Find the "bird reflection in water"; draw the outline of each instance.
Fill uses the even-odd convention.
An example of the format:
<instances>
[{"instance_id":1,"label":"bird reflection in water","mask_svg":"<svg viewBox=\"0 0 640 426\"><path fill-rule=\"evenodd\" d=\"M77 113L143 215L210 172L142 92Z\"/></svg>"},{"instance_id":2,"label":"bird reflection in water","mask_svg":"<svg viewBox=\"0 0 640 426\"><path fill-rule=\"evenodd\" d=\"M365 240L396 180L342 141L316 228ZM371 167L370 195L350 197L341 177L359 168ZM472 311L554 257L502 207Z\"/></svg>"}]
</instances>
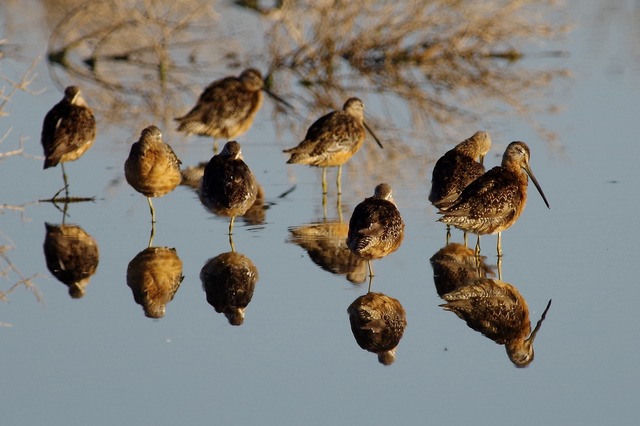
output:
<instances>
[{"instance_id":1,"label":"bird reflection in water","mask_svg":"<svg viewBox=\"0 0 640 426\"><path fill-rule=\"evenodd\" d=\"M131 289L136 303L142 306L147 317L157 319L164 317L167 305L174 297L184 278L182 271L183 265L174 248L162 247L147 247L133 258L127 267L127 284Z\"/></svg>"},{"instance_id":2,"label":"bird reflection in water","mask_svg":"<svg viewBox=\"0 0 640 426\"><path fill-rule=\"evenodd\" d=\"M433 255L430 260L433 270L434 281L437 292L440 297L465 285L472 280L494 276L494 268L486 264L484 256L476 256L475 251L461 244L455 243L450 243Z\"/></svg>"},{"instance_id":3,"label":"bird reflection in water","mask_svg":"<svg viewBox=\"0 0 640 426\"><path fill-rule=\"evenodd\" d=\"M347 280L355 284L361 284L367 279L367 261L352 253L345 243L348 231L348 224L340 222L320 222L288 228L291 236L286 242L297 244L305 250L313 262L324 270L339 275L345 275Z\"/></svg>"},{"instance_id":4,"label":"bird reflection in water","mask_svg":"<svg viewBox=\"0 0 640 426\"><path fill-rule=\"evenodd\" d=\"M527 303L515 286L498 279L489 278L494 275L493 268L485 263L485 257L477 256L475 251L460 244L450 243L432 256L430 260L434 273L434 282L438 295L448 303L440 305L446 310L453 312L467 323L470 328L481 333L498 344L505 345L508 357L516 367L527 367L534 359L533 342L551 304L551 299L532 333Z\"/></svg>"},{"instance_id":5,"label":"bird reflection in water","mask_svg":"<svg viewBox=\"0 0 640 426\"><path fill-rule=\"evenodd\" d=\"M509 358L514 365L519 368L527 367L534 359L534 340L551 305L550 299L535 328L532 332L528 307L526 301L515 287L508 283L496 279L480 278L441 297L448 302L440 305L443 309L453 312L467 323L470 328L481 333L498 344L504 345Z\"/></svg>"},{"instance_id":6,"label":"bird reflection in water","mask_svg":"<svg viewBox=\"0 0 640 426\"><path fill-rule=\"evenodd\" d=\"M231 325L239 326L243 324L245 310L252 298L256 283L259 277L255 264L245 255L234 252L226 252L208 260L201 270L200 276L208 303L213 306L216 312L224 314Z\"/></svg>"},{"instance_id":7,"label":"bird reflection in water","mask_svg":"<svg viewBox=\"0 0 640 426\"><path fill-rule=\"evenodd\" d=\"M396 349L402 337L407 324L405 311L398 300L381 293L369 292L353 301L347 310L353 335L358 345L363 349L377 354L379 362L384 365L391 365L396 359Z\"/></svg>"},{"instance_id":8,"label":"bird reflection in water","mask_svg":"<svg viewBox=\"0 0 640 426\"><path fill-rule=\"evenodd\" d=\"M200 277L207 301L219 313L223 313L231 325L238 326L243 324L245 310L252 299L256 283L259 278L257 267L248 257L235 251L230 237L232 251L221 254L208 260L200 271Z\"/></svg>"},{"instance_id":9,"label":"bird reflection in water","mask_svg":"<svg viewBox=\"0 0 640 426\"><path fill-rule=\"evenodd\" d=\"M45 223L46 233L44 244L44 252L48 270L61 282L67 286L71 297L76 299L84 296L86 286L89 284L91 276L95 274L99 261L99 251L97 243L93 237L77 225L56 225Z\"/></svg>"}]
</instances>

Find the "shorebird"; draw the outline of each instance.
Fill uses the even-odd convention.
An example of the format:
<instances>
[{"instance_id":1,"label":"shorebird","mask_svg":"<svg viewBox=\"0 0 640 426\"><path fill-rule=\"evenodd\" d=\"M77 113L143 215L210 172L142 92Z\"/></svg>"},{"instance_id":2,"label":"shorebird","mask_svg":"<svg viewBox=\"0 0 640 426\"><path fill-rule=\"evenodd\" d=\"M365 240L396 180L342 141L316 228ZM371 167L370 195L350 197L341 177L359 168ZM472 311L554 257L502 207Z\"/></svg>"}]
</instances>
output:
<instances>
[{"instance_id":1,"label":"shorebird","mask_svg":"<svg viewBox=\"0 0 640 426\"><path fill-rule=\"evenodd\" d=\"M491 147L491 140L489 134L484 131L477 131L474 135L458 144L438 159L433 169L431 183L431 190L428 198L433 205L441 210L445 210L452 205L466 187L473 181L485 173L483 162L484 157ZM448 224L447 226L447 244L450 234ZM467 242L467 235L464 231L465 246Z\"/></svg>"},{"instance_id":2,"label":"shorebird","mask_svg":"<svg viewBox=\"0 0 640 426\"><path fill-rule=\"evenodd\" d=\"M452 292L442 295L447 303L440 305L443 309L453 312L460 318L464 320L470 328L481 333L498 344L504 344L508 357L515 366L520 368L528 366L534 359L533 342L550 307L551 299L548 303L540 319L532 333L528 306L525 300L516 288L510 284L499 280L484 278L480 278L467 285L463 286Z\"/></svg>"},{"instance_id":3,"label":"shorebird","mask_svg":"<svg viewBox=\"0 0 640 426\"><path fill-rule=\"evenodd\" d=\"M498 257L502 257L501 238L501 232L513 225L517 220L524 209L527 199L528 175L549 209L549 204L542 190L529 166L530 150L524 142L517 141L509 144L504 153L501 166L494 167L467 186L457 200L445 210L441 209L439 213L443 215L438 221L454 226L459 229L478 235L478 242L476 246L476 252L480 252L479 236L498 233L497 244Z\"/></svg>"},{"instance_id":4,"label":"shorebird","mask_svg":"<svg viewBox=\"0 0 640 426\"><path fill-rule=\"evenodd\" d=\"M326 167L338 167L337 182L338 194L341 194L341 177L342 165L348 161L360 148L365 138L365 129L369 130L380 147L383 146L367 126L364 120L364 104L360 99L353 97L346 101L341 111L334 111L327 114L315 121L308 130L304 139L295 147L282 151L291 154L287 164L305 164L322 168L322 182L323 194L327 194L326 173Z\"/></svg>"},{"instance_id":5,"label":"shorebird","mask_svg":"<svg viewBox=\"0 0 640 426\"><path fill-rule=\"evenodd\" d=\"M199 197L203 205L215 214L230 217L229 234L231 236L235 217L244 215L257 199L258 185L249 167L244 163L240 145L237 141L231 141L226 143L220 154L213 156L205 168L199 193Z\"/></svg>"},{"instance_id":6,"label":"shorebird","mask_svg":"<svg viewBox=\"0 0 640 426\"><path fill-rule=\"evenodd\" d=\"M126 180L134 189L147 197L153 223L155 223L155 212L151 197L161 197L174 190L180 183L182 178L180 168L181 163L170 146L162 142L162 134L156 126L149 126L141 132L139 140L131 146L130 154L125 162L124 168Z\"/></svg>"},{"instance_id":7,"label":"shorebird","mask_svg":"<svg viewBox=\"0 0 640 426\"><path fill-rule=\"evenodd\" d=\"M252 124L255 116L263 101L262 90L279 102L291 107L288 103L265 88L263 79L259 70L252 68L247 68L238 77L230 76L214 81L207 86L199 97L194 107L183 116L174 119L179 123L176 130L189 134L212 137L214 141L214 153L217 153L217 139L229 140L234 139L247 131Z\"/></svg>"},{"instance_id":8,"label":"shorebird","mask_svg":"<svg viewBox=\"0 0 640 426\"><path fill-rule=\"evenodd\" d=\"M67 177L64 167L64 162L77 160L93 145L96 135L96 122L93 113L82 96L78 86L68 86L65 90L63 99L52 108L46 115L43 122L41 141L45 156L44 169L61 165L63 175L64 187L53 198L54 200L63 189L68 199L68 184Z\"/></svg>"},{"instance_id":9,"label":"shorebird","mask_svg":"<svg viewBox=\"0 0 640 426\"><path fill-rule=\"evenodd\" d=\"M405 311L399 301L384 294L370 292L357 298L348 308L351 329L358 345L363 349L377 354L379 362L385 365L391 365L395 360L397 347L402 337L407 324Z\"/></svg>"},{"instance_id":10,"label":"shorebird","mask_svg":"<svg viewBox=\"0 0 640 426\"><path fill-rule=\"evenodd\" d=\"M404 223L398 210L393 200L391 187L384 182L376 186L373 196L366 199L355 207L350 220L346 244L354 254L366 260L368 264L370 276L374 275L370 260L381 258L397 250L400 246L404 236Z\"/></svg>"},{"instance_id":11,"label":"shorebird","mask_svg":"<svg viewBox=\"0 0 640 426\"><path fill-rule=\"evenodd\" d=\"M436 163L432 172L431 189L428 200L436 207L443 210L452 205L466 187L473 181L484 174L483 158L491 147L491 140L489 134L484 131L478 131L469 138L459 143L452 149L446 152Z\"/></svg>"}]
</instances>

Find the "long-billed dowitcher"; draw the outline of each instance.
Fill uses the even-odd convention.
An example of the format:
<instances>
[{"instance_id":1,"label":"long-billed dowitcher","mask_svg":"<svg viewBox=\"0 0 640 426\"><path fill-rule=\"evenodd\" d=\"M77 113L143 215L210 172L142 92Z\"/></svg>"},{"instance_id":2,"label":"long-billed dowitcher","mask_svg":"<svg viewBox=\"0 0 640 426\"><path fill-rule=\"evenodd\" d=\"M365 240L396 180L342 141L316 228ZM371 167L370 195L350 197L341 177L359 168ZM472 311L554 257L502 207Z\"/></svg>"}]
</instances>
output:
<instances>
[{"instance_id":1,"label":"long-billed dowitcher","mask_svg":"<svg viewBox=\"0 0 640 426\"><path fill-rule=\"evenodd\" d=\"M359 257L367 260L370 276L374 276L370 260L379 259L397 250L400 246L404 236L404 223L393 199L391 186L384 182L376 186L373 196L366 199L355 207L349 222L349 228L346 243L350 250Z\"/></svg>"},{"instance_id":2,"label":"long-billed dowitcher","mask_svg":"<svg viewBox=\"0 0 640 426\"><path fill-rule=\"evenodd\" d=\"M91 147L95 140L96 134L96 122L93 113L82 96L78 86L68 86L65 90L63 99L52 108L45 116L41 136L41 141L45 155L44 170L60 163L63 174L64 188L68 198L68 183L64 166L64 162L77 160Z\"/></svg>"},{"instance_id":3,"label":"long-billed dowitcher","mask_svg":"<svg viewBox=\"0 0 640 426\"><path fill-rule=\"evenodd\" d=\"M473 181L485 173L485 169L482 163L484 157L491 147L491 140L489 134L484 131L477 131L474 135L458 144L452 149L446 152L436 163L432 172L431 189L428 200L436 207L443 210L452 205L466 187Z\"/></svg>"},{"instance_id":4,"label":"long-billed dowitcher","mask_svg":"<svg viewBox=\"0 0 640 426\"><path fill-rule=\"evenodd\" d=\"M323 194L327 194L326 173L326 167L338 167L337 181L338 193L341 194L341 177L342 165L348 161L360 148L365 138L365 129L368 129L364 120L364 104L360 99L353 97L346 101L341 111L334 111L325 115L314 122L308 130L304 139L295 147L282 151L291 154L287 164L305 164L322 168L322 182ZM374 136L377 143L382 147L380 141Z\"/></svg>"},{"instance_id":5,"label":"long-billed dowitcher","mask_svg":"<svg viewBox=\"0 0 640 426\"><path fill-rule=\"evenodd\" d=\"M436 163L432 172L431 189L428 199L437 208L445 210L452 205L466 187L473 181L485 173L483 162L484 157L491 147L491 140L488 133L484 131L477 131L474 135L458 144L452 149L446 152ZM447 225L447 244L450 236L450 225ZM465 246L467 241L467 233L464 232Z\"/></svg>"},{"instance_id":6,"label":"long-billed dowitcher","mask_svg":"<svg viewBox=\"0 0 640 426\"><path fill-rule=\"evenodd\" d=\"M377 354L379 362L385 365L389 365L395 361L397 347L402 337L407 324L405 311L399 301L384 294L370 292L357 298L348 308L350 323L353 335L360 347L366 350Z\"/></svg>"},{"instance_id":7,"label":"long-billed dowitcher","mask_svg":"<svg viewBox=\"0 0 640 426\"><path fill-rule=\"evenodd\" d=\"M445 310L453 312L467 323L470 328L481 333L498 344L504 344L508 357L515 366L520 368L528 366L534 360L534 351L533 346L534 340L551 305L551 299L548 303L540 319L532 333L528 306L525 300L515 287L503 281L486 278L481 278L441 297L448 302L440 306Z\"/></svg>"},{"instance_id":8,"label":"long-billed dowitcher","mask_svg":"<svg viewBox=\"0 0 640 426\"><path fill-rule=\"evenodd\" d=\"M529 165L530 151L527 145L523 142L516 141L509 144L504 153L501 166L494 167L466 187L456 202L445 210L440 209L439 213L443 215L438 221L454 226L459 229L479 235L493 234L498 233L497 244L498 257L502 257L501 238L501 232L514 224L524 209L527 199L528 175L548 207L548 202ZM480 250L478 236L477 253Z\"/></svg>"},{"instance_id":9,"label":"long-billed dowitcher","mask_svg":"<svg viewBox=\"0 0 640 426\"><path fill-rule=\"evenodd\" d=\"M234 141L228 141L220 153L213 156L205 168L199 193L199 197L204 206L215 214L230 217L229 234L231 236L235 217L244 215L257 199L258 185L253 174L243 160L240 143Z\"/></svg>"},{"instance_id":10,"label":"long-billed dowitcher","mask_svg":"<svg viewBox=\"0 0 640 426\"><path fill-rule=\"evenodd\" d=\"M261 107L263 100L262 90L278 101L288 105L285 101L266 89L260 71L251 67L243 71L238 77L230 76L214 81L207 86L199 97L194 107L182 117L174 118L179 123L177 130L186 133L212 137L214 141L214 153L217 153L217 139L229 140L238 137L249 129L257 112Z\"/></svg>"},{"instance_id":11,"label":"long-billed dowitcher","mask_svg":"<svg viewBox=\"0 0 640 426\"><path fill-rule=\"evenodd\" d=\"M125 162L124 168L126 180L134 189L147 197L153 223L155 223L155 213L151 197L161 197L174 190L181 182L180 161L170 146L162 142L162 135L159 129L152 125L142 130L139 140L131 146L130 154Z\"/></svg>"}]
</instances>

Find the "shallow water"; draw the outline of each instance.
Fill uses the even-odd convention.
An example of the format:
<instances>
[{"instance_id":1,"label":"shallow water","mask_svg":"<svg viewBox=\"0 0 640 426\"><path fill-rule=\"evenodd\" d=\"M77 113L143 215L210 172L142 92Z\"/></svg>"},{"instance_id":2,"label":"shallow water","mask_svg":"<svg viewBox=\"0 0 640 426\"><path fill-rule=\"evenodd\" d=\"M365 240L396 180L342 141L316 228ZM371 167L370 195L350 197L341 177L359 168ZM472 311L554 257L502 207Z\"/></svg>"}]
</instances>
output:
<instances>
[{"instance_id":1,"label":"shallow water","mask_svg":"<svg viewBox=\"0 0 640 426\"><path fill-rule=\"evenodd\" d=\"M23 206L20 211L0 210L0 230L6 255L25 278L33 277L43 302L22 287L8 295L1 312L4 371L0 386L5 424L171 424L175 423L304 424L467 423L510 424L631 424L639 415L640 374L633 354L640 350L635 304L640 292L633 277L634 231L638 199L634 186L640 149L636 141L640 126L636 117L640 87L638 36L629 30L637 19L637 4L628 0L607 8L596 2L583 2L569 10L577 26L558 47L571 53L564 61L576 77L557 86L559 114L539 118L543 125L558 133L563 153L549 147L527 124L485 121L486 129L502 128L486 161L493 166L509 140L525 140L532 149L531 165L551 204L550 210L532 188L527 207L517 224L503 234L503 279L517 287L529 305L532 323L538 320L549 299L554 300L535 342L535 361L526 369L514 369L503 348L467 327L458 317L437 307L442 303L436 292L429 258L445 245L445 230L427 199L431 163L411 165L427 171L421 181L405 181L396 176L387 176L406 224L405 240L399 251L375 263L374 290L398 299L406 311L408 324L393 364L386 368L354 342L346 309L367 288L319 268L303 248L290 242L290 228L324 220L318 169L286 165L281 149L296 143L296 136L275 136L266 110L260 112L253 127L242 138L245 159L264 188L267 208L262 225L237 221L233 239L235 249L253 261L260 275L242 326L233 327L208 304L198 275L209 259L230 250L227 235L228 220L208 214L191 188L182 187L155 202L157 221L154 246L175 247L185 278L161 320L146 318L127 285L126 270L132 259L147 246L150 229L147 201L125 183L122 168L131 142L138 136L127 130L103 129L94 147L79 161L66 165L73 196L97 196L96 201L69 205L66 223L80 225L99 244L100 262L81 300L70 299L66 288L47 271L43 250L46 223L61 224L63 215L53 205L34 201L51 197L61 186L60 169L41 170L41 158L12 157L3 161L0 170L4 205ZM43 115L62 96L48 81L46 66L40 64L36 84L48 90L37 96L19 93L11 102L11 116L0 120L2 132L12 125L13 139L4 142L3 152L20 135L27 137L25 152L40 157L39 133ZM348 169L343 176L342 219L379 183ZM210 140L192 137L189 144L173 144L184 164L195 164L211 155ZM488 262L495 265L495 235L481 239ZM331 184L336 171L331 171L326 218L338 220ZM3 283L5 289L20 278L13 271ZM453 231L453 240L461 241L461 232Z\"/></svg>"}]
</instances>

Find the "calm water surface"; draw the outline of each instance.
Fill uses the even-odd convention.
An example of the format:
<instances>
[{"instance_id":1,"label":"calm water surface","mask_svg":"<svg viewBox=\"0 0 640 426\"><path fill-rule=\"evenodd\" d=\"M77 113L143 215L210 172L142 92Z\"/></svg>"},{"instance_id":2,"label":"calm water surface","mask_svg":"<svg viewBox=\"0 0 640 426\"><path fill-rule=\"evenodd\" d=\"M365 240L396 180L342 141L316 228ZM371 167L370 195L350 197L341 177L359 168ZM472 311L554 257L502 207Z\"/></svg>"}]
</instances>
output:
<instances>
[{"instance_id":1,"label":"calm water surface","mask_svg":"<svg viewBox=\"0 0 640 426\"><path fill-rule=\"evenodd\" d=\"M236 222L234 248L254 261L260 276L242 326L233 327L207 303L198 274L208 260L230 249L226 234L228 221L205 212L191 188L183 187L154 202L158 220L154 245L174 247L183 264L184 281L160 321L146 318L126 283L127 265L147 244L150 228L147 201L125 183L122 168L135 132L101 129L96 145L79 161L66 165L73 196L98 196L95 202L70 205L66 222L79 225L97 241L101 261L82 299L71 300L65 287L47 271L43 251L46 223L61 224L63 215L49 203L32 203L56 193L62 182L59 168L42 171L40 158L12 157L1 162L2 204L25 207L22 211L0 210L0 231L6 254L24 277L32 277L44 299L40 304L31 291L21 288L10 294L0 313L4 368L0 388L3 424L324 424L590 424L634 424L639 416L640 375L635 354L640 351L636 302L640 297L635 270L635 225L639 205L636 186L640 125L637 115L640 87L639 34L630 29L637 23L638 3L621 1L610 7L586 1L570 10L577 27L558 47L571 53L565 61L576 79L558 84L556 102L563 107L562 113L539 120L558 134L563 153L551 148L526 124L485 121L486 130L501 126L487 163L493 166L510 140L524 140L530 144L532 167L552 206L549 211L532 188L525 212L515 226L503 234L503 279L516 286L527 300L534 325L549 299L554 301L535 343L535 360L527 369L515 369L502 347L469 328L453 314L440 309L429 258L445 244L445 231L428 200L428 176L409 182L389 176L407 231L401 250L375 263L374 290L398 299L406 310L408 324L393 366L385 367L355 343L345 309L367 289L317 267L302 248L289 242L289 228L323 220L319 170L299 166L287 167L281 148L298 143L295 135L276 136L269 121L268 103L242 139L245 158L263 186L268 207L263 225ZM25 149L30 156L41 156L39 137L43 115L62 96L48 80L46 67L41 63L34 87L48 89L40 95L16 94L8 117L0 119L0 130L13 129L2 150L11 149L19 135L27 138ZM349 170L344 174L342 205L345 221L356 204L371 193L378 182ZM172 144L185 165L210 158L210 140L192 137L189 144ZM484 237L483 252L495 264L495 236ZM327 219L338 220L335 196L330 191ZM411 165L429 175L432 162ZM12 272L3 284L5 288L20 278ZM460 130L460 141L476 129ZM461 233L454 231L453 239L461 242Z\"/></svg>"}]
</instances>

